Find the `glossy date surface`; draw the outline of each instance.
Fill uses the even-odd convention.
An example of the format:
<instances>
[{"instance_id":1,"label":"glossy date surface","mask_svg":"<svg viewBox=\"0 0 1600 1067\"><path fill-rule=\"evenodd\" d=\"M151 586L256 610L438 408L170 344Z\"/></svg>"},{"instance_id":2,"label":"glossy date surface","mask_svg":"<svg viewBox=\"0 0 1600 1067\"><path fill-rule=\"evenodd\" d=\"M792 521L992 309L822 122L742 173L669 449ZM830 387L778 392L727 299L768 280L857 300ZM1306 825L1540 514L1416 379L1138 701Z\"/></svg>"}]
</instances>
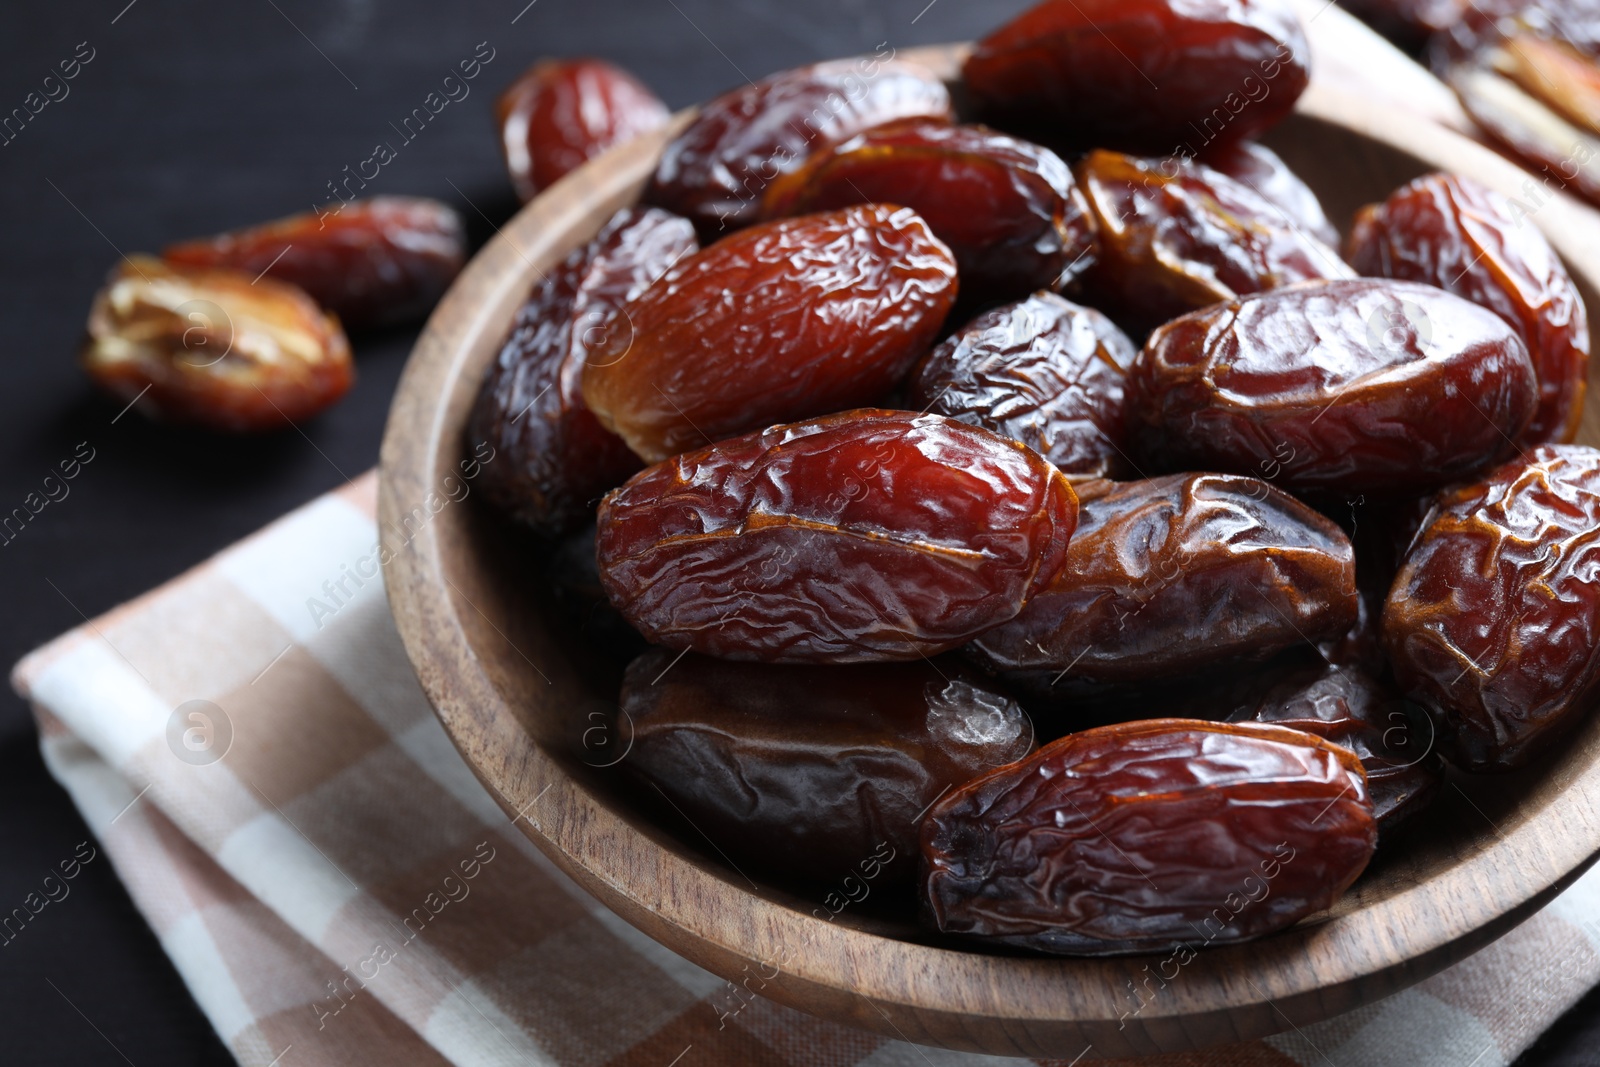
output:
<instances>
[{"instance_id":1,"label":"glossy date surface","mask_svg":"<svg viewBox=\"0 0 1600 1067\"><path fill-rule=\"evenodd\" d=\"M657 209L625 208L608 221L590 243L578 249L534 285L480 391L467 431L468 443L489 442L497 458L485 466L481 484L490 501L536 532L551 536L566 532L591 515L600 495L619 484L643 464L624 441L601 426L582 400L581 377L589 353L626 325L614 322L617 310L653 283L669 266L698 247L694 231L688 221Z\"/></svg>"},{"instance_id":2,"label":"glossy date surface","mask_svg":"<svg viewBox=\"0 0 1600 1067\"><path fill-rule=\"evenodd\" d=\"M525 202L589 159L608 148L665 125L671 114L659 98L635 77L607 61L591 58L545 60L532 66L502 93L496 102L496 115L509 175L519 198Z\"/></svg>"},{"instance_id":3,"label":"glossy date surface","mask_svg":"<svg viewBox=\"0 0 1600 1067\"><path fill-rule=\"evenodd\" d=\"M985 312L935 348L915 369L906 386L905 404L914 410L928 410L980 426L1028 445L1073 478L1127 476L1124 381L1136 353L1132 343L1104 314L1042 291L1027 299Z\"/></svg>"},{"instance_id":4,"label":"glossy date surface","mask_svg":"<svg viewBox=\"0 0 1600 1067\"><path fill-rule=\"evenodd\" d=\"M164 421L239 433L282 430L332 405L346 393L356 379L349 344L337 321L297 287L233 270L181 267L145 256L126 257L96 296L90 311L82 361L92 380L122 401Z\"/></svg>"},{"instance_id":5,"label":"glossy date surface","mask_svg":"<svg viewBox=\"0 0 1600 1067\"><path fill-rule=\"evenodd\" d=\"M1357 215L1350 242L1350 263L1363 274L1432 284L1494 311L1514 327L1528 350L1539 384L1539 405L1522 438L1531 443L1573 440L1581 418L1588 371L1590 337L1586 307L1576 286L1544 236L1500 193L1464 176L1436 173L1414 180L1381 203L1367 206Z\"/></svg>"},{"instance_id":6,"label":"glossy date surface","mask_svg":"<svg viewBox=\"0 0 1600 1067\"><path fill-rule=\"evenodd\" d=\"M1303 29L1289 4L1247 0L1045 0L978 42L963 69L964 79L983 113L1002 126L1042 131L1072 148L1104 147L1146 153L1176 152L1191 140L1247 138L1279 122L1309 82L1309 49Z\"/></svg>"},{"instance_id":7,"label":"glossy date surface","mask_svg":"<svg viewBox=\"0 0 1600 1067\"><path fill-rule=\"evenodd\" d=\"M1182 317L1156 330L1137 359L1128 380L1131 431L1143 457L1168 468L1211 469L1253 474L1290 490L1323 489L1359 492L1423 492L1481 470L1508 453L1534 411L1538 387L1525 348L1513 329L1497 315L1450 293L1417 283L1363 279L1302 285L1253 295Z\"/></svg>"},{"instance_id":8,"label":"glossy date surface","mask_svg":"<svg viewBox=\"0 0 1600 1067\"><path fill-rule=\"evenodd\" d=\"M1076 499L1067 479L1030 449L943 416L867 409L762 431L683 455L647 469L607 496L600 508L597 553L602 582L617 609L653 643L733 659L816 664L910 659L945 651L1012 617L1061 567L1077 517Z\"/></svg>"},{"instance_id":9,"label":"glossy date surface","mask_svg":"<svg viewBox=\"0 0 1600 1067\"><path fill-rule=\"evenodd\" d=\"M1046 148L979 126L908 120L876 128L814 155L801 169L779 178L766 193L764 212L772 218L872 202L892 202L915 210L955 255L964 294L970 299L1019 297L1034 289L1056 287L1085 269L1094 249L1094 233L1086 202L1064 160Z\"/></svg>"},{"instance_id":10,"label":"glossy date surface","mask_svg":"<svg viewBox=\"0 0 1600 1067\"><path fill-rule=\"evenodd\" d=\"M338 209L307 213L217 236L172 245L162 253L167 261L181 267L234 269L255 276L266 276L300 287L354 330L415 320L427 315L465 263L465 234L456 211L438 201L412 197L379 197L340 204Z\"/></svg>"},{"instance_id":11,"label":"glossy date surface","mask_svg":"<svg viewBox=\"0 0 1600 1067\"><path fill-rule=\"evenodd\" d=\"M1332 248L1338 248L1340 240L1338 231L1329 220L1316 194L1274 151L1255 141L1237 141L1207 149L1200 157L1201 162L1242 184L1281 210L1290 223Z\"/></svg>"},{"instance_id":12,"label":"glossy date surface","mask_svg":"<svg viewBox=\"0 0 1600 1067\"><path fill-rule=\"evenodd\" d=\"M731 662L655 649L635 659L622 681L619 734L633 739L623 767L659 790L742 869L771 873L795 882L834 884L872 856L883 867L871 885L904 892L916 873L919 818L940 795L987 771L1022 758L1034 748L1031 723L1017 704L949 661L845 666L790 666Z\"/></svg>"},{"instance_id":13,"label":"glossy date surface","mask_svg":"<svg viewBox=\"0 0 1600 1067\"><path fill-rule=\"evenodd\" d=\"M858 59L831 61L780 72L729 92L705 104L688 127L668 145L643 196L645 201L691 218L709 239L757 220L765 191L779 176L797 170L812 153L884 123L913 117L949 121L953 116L948 90L931 72L918 65L878 55Z\"/></svg>"},{"instance_id":14,"label":"glossy date surface","mask_svg":"<svg viewBox=\"0 0 1600 1067\"><path fill-rule=\"evenodd\" d=\"M1393 584L1382 620L1383 637L1398 680L1408 693L1438 712L1448 757L1466 770L1489 771L1520 767L1592 711L1600 665L1600 552L1594 533L1600 526L1600 452L1588 447L1546 445L1490 473L1483 481L1441 493Z\"/></svg>"},{"instance_id":15,"label":"glossy date surface","mask_svg":"<svg viewBox=\"0 0 1600 1067\"><path fill-rule=\"evenodd\" d=\"M1353 753L1303 732L1258 724L1219 724L1177 719L1153 719L1088 730L1051 743L1023 761L979 778L937 803L924 821L922 833L924 905L936 928L1064 955L1109 955L1171 949L1176 941L1197 948L1259 938L1329 906L1363 871L1376 845L1376 828L1361 766Z\"/></svg>"},{"instance_id":16,"label":"glossy date surface","mask_svg":"<svg viewBox=\"0 0 1600 1067\"><path fill-rule=\"evenodd\" d=\"M1119 484L1081 502L1079 520L1058 579L1031 599L1016 618L978 637L971 649L980 660L1000 671L1045 670L1100 681L1133 681L1193 672L1227 660L1261 658L1290 647L1342 634L1356 621L1358 609L1353 548L1337 526L1302 503L1256 479L1233 475L1189 474Z\"/></svg>"},{"instance_id":17,"label":"glossy date surface","mask_svg":"<svg viewBox=\"0 0 1600 1067\"><path fill-rule=\"evenodd\" d=\"M880 401L927 350L956 298L955 260L920 217L908 209L872 204L756 225L678 262L666 275L622 309L619 327L589 360L581 380L585 400L604 425L620 436L649 463L744 431Z\"/></svg>"},{"instance_id":18,"label":"glossy date surface","mask_svg":"<svg viewBox=\"0 0 1600 1067\"><path fill-rule=\"evenodd\" d=\"M1285 211L1247 186L1206 165L1179 158L1141 158L1097 150L1078 163L1078 175L1094 216L1099 239L1096 261L1083 277L1090 302L1132 325L1146 330L1184 313L1216 303L1302 281L1353 277L1353 273L1334 251L1289 218Z\"/></svg>"}]
</instances>

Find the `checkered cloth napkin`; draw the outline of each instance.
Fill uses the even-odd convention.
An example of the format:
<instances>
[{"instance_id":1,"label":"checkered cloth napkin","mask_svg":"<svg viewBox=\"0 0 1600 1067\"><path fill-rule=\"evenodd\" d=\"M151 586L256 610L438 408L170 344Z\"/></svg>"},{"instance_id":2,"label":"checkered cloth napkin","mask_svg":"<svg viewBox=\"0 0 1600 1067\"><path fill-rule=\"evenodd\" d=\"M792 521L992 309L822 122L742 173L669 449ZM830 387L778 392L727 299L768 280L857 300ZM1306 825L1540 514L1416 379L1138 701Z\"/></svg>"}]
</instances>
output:
<instances>
[{"instance_id":1,"label":"checkered cloth napkin","mask_svg":"<svg viewBox=\"0 0 1600 1067\"><path fill-rule=\"evenodd\" d=\"M1011 1062L910 1046L759 1000L730 1014L727 984L634 931L548 864L474 779L434 717L406 660L370 557L377 540L373 474L321 498L152 593L66 634L18 664L12 683L35 706L45 761L77 805L202 1009L242 1064L317 1067L364 1063L392 1065L788 1065L906 1067ZM1507 1063L1600 979L1600 867L1533 918L1485 950L1424 983L1357 1012L1256 1043L1143 1061L1146 1065L1319 1065L1482 1067Z\"/></svg>"}]
</instances>

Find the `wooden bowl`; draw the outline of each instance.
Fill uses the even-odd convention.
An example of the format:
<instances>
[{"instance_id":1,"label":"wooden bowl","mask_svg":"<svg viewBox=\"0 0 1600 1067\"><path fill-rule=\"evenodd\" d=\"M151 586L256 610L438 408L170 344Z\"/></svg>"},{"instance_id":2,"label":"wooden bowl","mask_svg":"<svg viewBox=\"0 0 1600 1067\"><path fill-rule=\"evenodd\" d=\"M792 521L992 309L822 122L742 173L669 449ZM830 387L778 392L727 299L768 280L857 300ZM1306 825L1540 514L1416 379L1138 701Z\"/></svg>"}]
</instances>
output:
<instances>
[{"instance_id":1,"label":"wooden bowl","mask_svg":"<svg viewBox=\"0 0 1600 1067\"><path fill-rule=\"evenodd\" d=\"M1258 942L1198 953L1142 1010L1130 990L1155 972L1161 957L1089 960L994 955L927 943L915 933L847 909L831 921L812 916L813 903L746 881L694 835L669 836L617 788L618 771L604 767L629 741L595 734L595 709L615 705L615 686L541 599L528 545L475 500L445 507L418 527L415 508L443 496L463 457L462 430L484 373L532 282L637 195L673 127L616 149L556 185L519 214L466 268L423 332L398 388L381 453L380 520L384 529L410 528L410 541L384 567L394 617L421 682L454 742L502 807L558 866L630 923L682 955L748 989L805 1011L916 1042L1005 1055L1076 1057L1092 1046L1095 1057L1190 1049L1304 1026L1400 990L1480 948L1529 916L1580 874L1600 852L1600 716L1540 766L1520 775L1453 781L1423 825L1377 862L1333 911ZM1527 202L1524 173L1472 141L1315 85L1269 141L1313 187L1337 222L1421 173L1442 168L1469 174ZM1600 309L1600 222L1586 210L1557 197L1545 201L1532 217L1565 258L1591 308ZM928 49L914 57L954 79L961 49ZM1600 390L1591 392L1581 440L1600 445Z\"/></svg>"}]
</instances>

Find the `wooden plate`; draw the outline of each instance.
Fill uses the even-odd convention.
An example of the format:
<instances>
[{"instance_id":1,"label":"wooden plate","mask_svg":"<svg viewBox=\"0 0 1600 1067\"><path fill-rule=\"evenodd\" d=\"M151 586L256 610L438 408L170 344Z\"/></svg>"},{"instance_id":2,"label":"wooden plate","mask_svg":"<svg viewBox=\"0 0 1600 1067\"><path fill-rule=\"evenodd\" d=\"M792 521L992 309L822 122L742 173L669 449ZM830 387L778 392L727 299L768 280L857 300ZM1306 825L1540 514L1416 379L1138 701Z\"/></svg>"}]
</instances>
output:
<instances>
[{"instance_id":1,"label":"wooden plate","mask_svg":"<svg viewBox=\"0 0 1600 1067\"><path fill-rule=\"evenodd\" d=\"M830 922L812 915L815 903L749 884L704 841L669 836L617 790L617 771L601 766L625 750L629 738L594 733L596 708L614 705L615 685L535 594L534 552L474 499L440 508L463 459L462 431L479 384L531 282L636 197L671 129L620 147L560 182L519 214L470 264L438 308L410 359L395 398L381 454L380 521L407 542L384 566L394 617L419 678L451 737L498 802L557 865L628 921L680 954L750 990L807 1011L912 1041L999 1054L1075 1057L1091 1046L1095 1057L1188 1049L1301 1027L1402 989L1476 950L1530 915L1588 867L1600 849L1600 716L1550 760L1522 775L1453 782L1425 825L1373 867L1331 913L1252 944L1202 952L1146 985L1164 958L1077 960L991 955L936 946L847 908ZM1458 135L1405 118L1394 110L1316 86L1268 141L1312 184L1336 222L1422 172L1443 168L1469 174L1529 202L1523 171ZM1600 222L1584 208L1543 194L1531 217L1564 256L1591 307L1600 310ZM914 56L953 79L962 50L946 47ZM1600 390L1591 391L1581 440L1600 445ZM1132 989L1156 990L1142 1008Z\"/></svg>"}]
</instances>

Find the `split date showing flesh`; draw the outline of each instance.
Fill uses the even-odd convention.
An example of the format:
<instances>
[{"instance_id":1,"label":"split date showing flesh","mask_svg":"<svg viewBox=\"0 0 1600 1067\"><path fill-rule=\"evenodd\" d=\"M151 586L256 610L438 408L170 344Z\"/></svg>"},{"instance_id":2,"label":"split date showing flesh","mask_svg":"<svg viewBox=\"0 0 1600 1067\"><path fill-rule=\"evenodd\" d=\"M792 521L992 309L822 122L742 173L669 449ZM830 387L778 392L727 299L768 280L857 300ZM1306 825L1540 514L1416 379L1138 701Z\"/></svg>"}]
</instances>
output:
<instances>
[{"instance_id":1,"label":"split date showing flesh","mask_svg":"<svg viewBox=\"0 0 1600 1067\"><path fill-rule=\"evenodd\" d=\"M1519 219L1509 198L1469 178L1439 172L1419 178L1358 213L1350 241L1350 262L1364 275L1432 284L1494 311L1515 328L1528 350L1539 384L1539 406L1523 437L1530 443L1573 440L1582 414L1590 351L1590 337L1586 307L1569 274L1543 235L1523 217Z\"/></svg>"},{"instance_id":2,"label":"split date showing flesh","mask_svg":"<svg viewBox=\"0 0 1600 1067\"><path fill-rule=\"evenodd\" d=\"M871 204L759 225L723 239L680 262L620 312L618 327L589 359L582 376L583 397L598 419L650 463L745 431L880 401L928 348L957 297L956 261L919 216L905 207Z\"/></svg>"},{"instance_id":3,"label":"split date showing flesh","mask_svg":"<svg viewBox=\"0 0 1600 1067\"><path fill-rule=\"evenodd\" d=\"M1083 731L1047 745L1029 758L979 778L937 803L922 824L923 904L936 929L1066 955L1112 955L1237 943L1271 933L1328 907L1366 867L1376 845L1376 830L1362 766L1353 752L1302 732L1275 726L1155 718Z\"/></svg>"},{"instance_id":4,"label":"split date showing flesh","mask_svg":"<svg viewBox=\"0 0 1600 1067\"><path fill-rule=\"evenodd\" d=\"M1070 677L1109 681L1134 681L1195 672L1230 659L1264 658L1288 647L1342 634L1355 623L1359 610L1353 549L1341 529L1308 506L1256 479L1233 475L1189 474L1118 484L1104 494L1082 499L1078 525L1059 578L1028 603L1016 618L978 637L971 650L980 661L1001 672L1048 669Z\"/></svg>"},{"instance_id":5,"label":"split date showing flesh","mask_svg":"<svg viewBox=\"0 0 1600 1067\"><path fill-rule=\"evenodd\" d=\"M798 663L840 663L913 659L947 650L1011 618L1060 571L1077 518L1077 499L1065 476L1027 447L943 416L865 409L769 429L682 455L643 471L606 497L600 508L597 558L603 584L614 606L653 643L726 658Z\"/></svg>"},{"instance_id":6,"label":"split date showing flesh","mask_svg":"<svg viewBox=\"0 0 1600 1067\"><path fill-rule=\"evenodd\" d=\"M1131 340L1104 314L1044 291L1025 299L984 313L935 348L916 368L906 386L906 406L916 410L928 410L983 427L1026 444L1073 478L1120 477L1128 474L1124 382L1136 353Z\"/></svg>"},{"instance_id":7,"label":"split date showing flesh","mask_svg":"<svg viewBox=\"0 0 1600 1067\"><path fill-rule=\"evenodd\" d=\"M1253 474L1295 491L1320 489L1386 493L1429 491L1483 469L1508 454L1534 412L1538 386L1526 349L1514 330L1496 314L1440 289L1411 282L1361 279L1306 284L1260 293L1183 316L1158 329L1146 343L1128 378L1131 432L1143 458L1166 469L1211 469Z\"/></svg>"},{"instance_id":8,"label":"split date showing flesh","mask_svg":"<svg viewBox=\"0 0 1600 1067\"><path fill-rule=\"evenodd\" d=\"M1383 639L1401 686L1441 715L1441 740L1452 763L1472 771L1509 770L1523 765L1574 726L1594 706L1600 673L1600 554L1594 533L1600 526L1600 451L1582 446L1545 445L1491 473L1482 482L1442 492L1415 540L1390 592L1382 620Z\"/></svg>"},{"instance_id":9,"label":"split date showing flesh","mask_svg":"<svg viewBox=\"0 0 1600 1067\"><path fill-rule=\"evenodd\" d=\"M1290 4L1266 0L1045 0L977 43L963 68L964 80L983 113L1002 127L1042 133L1072 148L1106 147L1133 152L1171 152L1195 139L1226 140L1249 137L1276 124L1288 113L1309 81L1309 47L1302 27Z\"/></svg>"},{"instance_id":10,"label":"split date showing flesh","mask_svg":"<svg viewBox=\"0 0 1600 1067\"><path fill-rule=\"evenodd\" d=\"M489 500L535 532L552 537L576 527L592 514L599 497L643 466L623 440L603 427L584 403L579 385L588 354L605 342L613 328L625 332L628 324L616 321L618 309L653 283L669 266L698 247L690 222L657 209L625 208L607 222L589 244L578 249L534 286L478 395L467 431L468 443L489 442L497 459L485 466L481 486Z\"/></svg>"},{"instance_id":11,"label":"split date showing flesh","mask_svg":"<svg viewBox=\"0 0 1600 1067\"><path fill-rule=\"evenodd\" d=\"M938 797L978 775L1026 756L1034 747L1031 723L1018 705L949 661L845 666L790 666L730 662L654 648L631 663L622 682L619 732L634 739L623 768L657 789L741 868L805 884L835 884L873 856L881 866L869 888L905 893L917 872L919 818Z\"/></svg>"}]
</instances>

